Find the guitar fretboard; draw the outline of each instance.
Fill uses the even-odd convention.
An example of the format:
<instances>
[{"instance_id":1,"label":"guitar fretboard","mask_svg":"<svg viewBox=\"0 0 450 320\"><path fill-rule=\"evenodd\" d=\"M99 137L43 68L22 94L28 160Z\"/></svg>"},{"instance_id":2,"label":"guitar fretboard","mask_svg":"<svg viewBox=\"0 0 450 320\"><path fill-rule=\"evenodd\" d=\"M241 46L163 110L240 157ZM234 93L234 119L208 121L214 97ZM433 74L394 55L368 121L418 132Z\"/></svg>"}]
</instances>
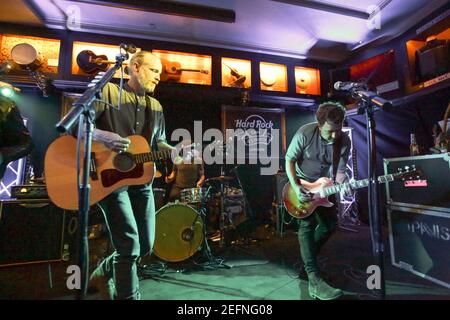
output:
<instances>
[{"instance_id":1,"label":"guitar fretboard","mask_svg":"<svg viewBox=\"0 0 450 320\"><path fill-rule=\"evenodd\" d=\"M153 152L135 154L133 155L134 159L137 164L149 162L153 162L162 160L166 160L171 158L171 151L169 150L164 150L160 151L151 151Z\"/></svg>"},{"instance_id":2,"label":"guitar fretboard","mask_svg":"<svg viewBox=\"0 0 450 320\"><path fill-rule=\"evenodd\" d=\"M344 190L350 187L350 189L357 189L366 187L369 185L370 179L365 179L361 180L353 181L347 183L335 185L328 187L323 188L324 196L329 196L341 192L341 190ZM394 175L390 174L391 175L382 176L378 177L377 182L380 183L384 183L394 181Z\"/></svg>"}]
</instances>

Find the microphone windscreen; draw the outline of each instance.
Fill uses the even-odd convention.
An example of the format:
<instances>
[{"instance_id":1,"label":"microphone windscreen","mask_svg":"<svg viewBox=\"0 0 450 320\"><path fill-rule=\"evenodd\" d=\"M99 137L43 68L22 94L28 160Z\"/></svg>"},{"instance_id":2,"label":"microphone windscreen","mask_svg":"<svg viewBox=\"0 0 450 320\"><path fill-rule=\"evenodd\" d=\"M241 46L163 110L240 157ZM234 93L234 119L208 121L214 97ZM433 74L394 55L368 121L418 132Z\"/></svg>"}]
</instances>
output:
<instances>
[{"instance_id":1,"label":"microphone windscreen","mask_svg":"<svg viewBox=\"0 0 450 320\"><path fill-rule=\"evenodd\" d=\"M340 90L340 89L342 82L341 81L337 81L336 83L335 81L334 88L336 90Z\"/></svg>"}]
</instances>

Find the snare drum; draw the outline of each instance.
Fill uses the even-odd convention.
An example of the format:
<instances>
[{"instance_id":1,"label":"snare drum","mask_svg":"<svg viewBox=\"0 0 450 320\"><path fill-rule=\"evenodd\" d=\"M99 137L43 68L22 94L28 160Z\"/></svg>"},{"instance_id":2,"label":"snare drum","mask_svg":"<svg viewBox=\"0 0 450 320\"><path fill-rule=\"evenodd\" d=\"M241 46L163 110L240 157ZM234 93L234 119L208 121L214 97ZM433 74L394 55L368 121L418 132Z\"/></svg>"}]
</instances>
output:
<instances>
[{"instance_id":1,"label":"snare drum","mask_svg":"<svg viewBox=\"0 0 450 320\"><path fill-rule=\"evenodd\" d=\"M189 188L181 190L180 194L180 198L181 202L186 203L200 203L203 201L206 194L207 189L203 188Z\"/></svg>"},{"instance_id":2,"label":"snare drum","mask_svg":"<svg viewBox=\"0 0 450 320\"><path fill-rule=\"evenodd\" d=\"M174 203L169 203L156 212L156 234L154 248L154 252L156 256L163 260L171 262L177 262L185 260L195 254L199 250L204 239L203 230L204 226L201 217L196 210L186 204Z\"/></svg>"}]
</instances>

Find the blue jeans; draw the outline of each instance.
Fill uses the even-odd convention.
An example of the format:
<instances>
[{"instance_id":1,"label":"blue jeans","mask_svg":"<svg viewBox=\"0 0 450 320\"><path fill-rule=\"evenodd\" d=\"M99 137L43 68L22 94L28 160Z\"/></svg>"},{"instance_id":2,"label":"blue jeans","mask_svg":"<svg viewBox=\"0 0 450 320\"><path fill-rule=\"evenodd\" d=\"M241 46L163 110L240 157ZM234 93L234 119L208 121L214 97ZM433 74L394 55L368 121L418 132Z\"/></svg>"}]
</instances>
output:
<instances>
[{"instance_id":1,"label":"blue jeans","mask_svg":"<svg viewBox=\"0 0 450 320\"><path fill-rule=\"evenodd\" d=\"M106 275L113 278L116 286L117 299L139 299L139 281L137 273L137 261L139 257L152 253L155 236L155 207L153 193L151 184L147 185L132 186L122 191L117 191L102 201L102 205L105 209L105 218L115 252L105 259L102 263L101 267Z\"/></svg>"},{"instance_id":2,"label":"blue jeans","mask_svg":"<svg viewBox=\"0 0 450 320\"><path fill-rule=\"evenodd\" d=\"M299 220L298 240L300 245L301 257L303 261L306 273L316 273L320 271L317 263L317 256L320 250L336 228L337 222L336 210L335 207L328 208L324 207L318 207L312 215L304 219Z\"/></svg>"}]
</instances>

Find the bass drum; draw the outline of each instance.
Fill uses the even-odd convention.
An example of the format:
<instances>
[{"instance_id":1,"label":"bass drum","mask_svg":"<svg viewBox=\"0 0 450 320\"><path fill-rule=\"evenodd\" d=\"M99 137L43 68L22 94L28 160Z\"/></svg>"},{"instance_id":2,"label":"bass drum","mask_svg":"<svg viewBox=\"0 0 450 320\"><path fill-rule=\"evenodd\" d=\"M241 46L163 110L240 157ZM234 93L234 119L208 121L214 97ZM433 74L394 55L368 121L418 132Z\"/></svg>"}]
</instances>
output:
<instances>
[{"instance_id":1,"label":"bass drum","mask_svg":"<svg viewBox=\"0 0 450 320\"><path fill-rule=\"evenodd\" d=\"M204 226L201 217L196 210L189 206L184 204L174 203L169 203L156 212L156 234L154 248L155 255L161 259L170 262L177 262L185 260L195 254L199 249L204 239L203 230Z\"/></svg>"}]
</instances>

